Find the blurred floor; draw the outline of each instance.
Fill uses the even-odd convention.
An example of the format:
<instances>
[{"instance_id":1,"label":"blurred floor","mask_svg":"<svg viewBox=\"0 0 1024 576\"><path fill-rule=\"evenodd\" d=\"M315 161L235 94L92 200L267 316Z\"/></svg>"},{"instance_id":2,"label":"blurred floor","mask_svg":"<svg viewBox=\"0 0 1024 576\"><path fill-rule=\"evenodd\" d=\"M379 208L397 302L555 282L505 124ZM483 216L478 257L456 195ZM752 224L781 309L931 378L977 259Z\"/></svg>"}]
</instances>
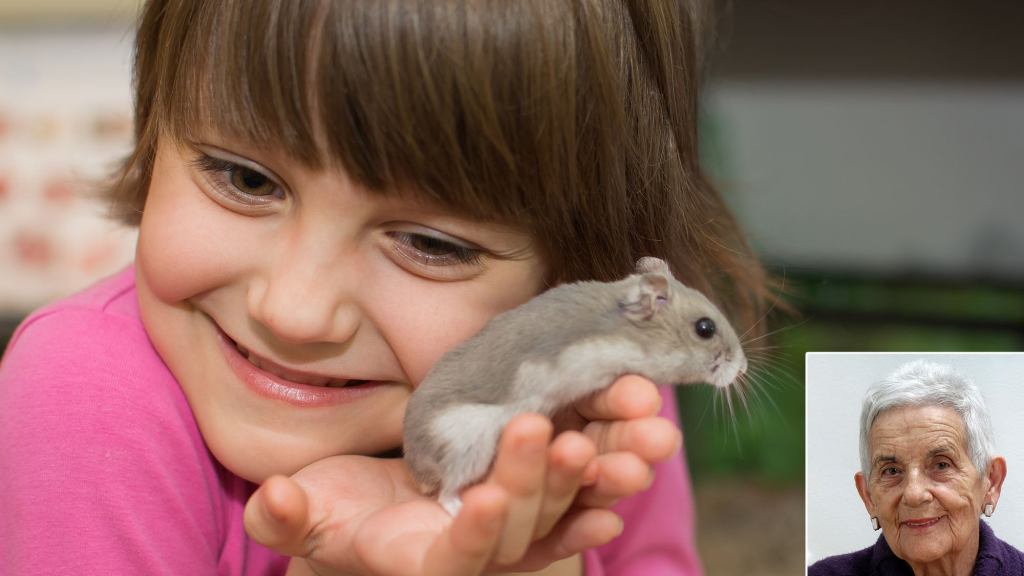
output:
<instances>
[{"instance_id":1,"label":"blurred floor","mask_svg":"<svg viewBox=\"0 0 1024 576\"><path fill-rule=\"evenodd\" d=\"M719 481L704 481L694 486L697 509L698 545L705 572L709 576L788 576L804 574L805 568L805 494L802 486L770 487L737 479Z\"/></svg>"}]
</instances>

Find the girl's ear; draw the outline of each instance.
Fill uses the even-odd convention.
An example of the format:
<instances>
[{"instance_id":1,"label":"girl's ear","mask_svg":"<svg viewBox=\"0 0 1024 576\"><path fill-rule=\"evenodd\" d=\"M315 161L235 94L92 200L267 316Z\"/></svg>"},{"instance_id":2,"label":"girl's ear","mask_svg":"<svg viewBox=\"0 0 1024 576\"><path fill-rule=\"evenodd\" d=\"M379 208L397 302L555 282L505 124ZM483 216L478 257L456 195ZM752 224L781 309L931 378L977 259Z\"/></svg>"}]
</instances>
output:
<instances>
[{"instance_id":1,"label":"girl's ear","mask_svg":"<svg viewBox=\"0 0 1024 576\"><path fill-rule=\"evenodd\" d=\"M637 277L635 282L630 283L629 287L624 295L619 301L619 307L625 317L636 322L650 320L663 308L669 303L670 289L668 280L664 275L657 273L647 273Z\"/></svg>"},{"instance_id":2,"label":"girl's ear","mask_svg":"<svg viewBox=\"0 0 1024 576\"><path fill-rule=\"evenodd\" d=\"M667 263L661 259L653 257L643 257L636 262L635 271L638 274L642 274L655 273L670 277L672 276Z\"/></svg>"}]
</instances>

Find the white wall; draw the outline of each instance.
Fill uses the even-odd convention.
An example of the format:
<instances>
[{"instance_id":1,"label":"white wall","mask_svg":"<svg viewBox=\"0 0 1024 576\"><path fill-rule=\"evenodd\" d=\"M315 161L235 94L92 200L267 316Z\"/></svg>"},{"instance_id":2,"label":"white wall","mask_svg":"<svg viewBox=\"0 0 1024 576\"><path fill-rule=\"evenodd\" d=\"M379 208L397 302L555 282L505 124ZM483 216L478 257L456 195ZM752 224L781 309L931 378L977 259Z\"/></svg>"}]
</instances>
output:
<instances>
[{"instance_id":1,"label":"white wall","mask_svg":"<svg viewBox=\"0 0 1024 576\"><path fill-rule=\"evenodd\" d=\"M807 417L806 422L807 558L810 563L827 556L855 551L871 545L881 533L872 531L868 514L855 489L853 476L859 469L859 415L863 394L869 385L886 377L902 364L917 359L924 359L953 366L978 385L991 413L997 453L1006 457L1008 471L996 512L988 521L1000 538L1019 548L1024 548L1024 526L1019 521L1024 515L1024 428L1021 412L1024 395L1024 353L967 353L961 354L877 353L808 353L806 360L806 385Z\"/></svg>"},{"instance_id":2,"label":"white wall","mask_svg":"<svg viewBox=\"0 0 1024 576\"><path fill-rule=\"evenodd\" d=\"M904 82L889 80L724 80L713 82L705 104L722 143L720 185L757 250L773 263L886 273L913 272L951 276L977 276L1024 280L1024 228L1018 221L1024 210L1024 181L1020 177L1020 163L1024 153L1024 82L1013 80L969 83L943 80Z\"/></svg>"}]
</instances>

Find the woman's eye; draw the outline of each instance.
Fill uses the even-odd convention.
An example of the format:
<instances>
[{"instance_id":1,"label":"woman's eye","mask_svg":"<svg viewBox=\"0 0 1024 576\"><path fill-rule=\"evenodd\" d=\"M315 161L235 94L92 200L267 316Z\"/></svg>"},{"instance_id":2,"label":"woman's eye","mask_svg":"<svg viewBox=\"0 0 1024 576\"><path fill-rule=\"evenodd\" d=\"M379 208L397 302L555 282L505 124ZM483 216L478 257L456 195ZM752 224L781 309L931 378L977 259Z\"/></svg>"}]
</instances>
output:
<instances>
[{"instance_id":1,"label":"woman's eye","mask_svg":"<svg viewBox=\"0 0 1024 576\"><path fill-rule=\"evenodd\" d=\"M891 476L895 475L899 473L899 469L895 467L886 467L881 470L881 474L883 477L887 476Z\"/></svg>"},{"instance_id":2,"label":"woman's eye","mask_svg":"<svg viewBox=\"0 0 1024 576\"><path fill-rule=\"evenodd\" d=\"M207 180L218 192L232 201L250 207L264 206L276 200L283 199L284 195L283 189L271 178L258 170L232 161L200 153L191 164L201 171Z\"/></svg>"}]
</instances>

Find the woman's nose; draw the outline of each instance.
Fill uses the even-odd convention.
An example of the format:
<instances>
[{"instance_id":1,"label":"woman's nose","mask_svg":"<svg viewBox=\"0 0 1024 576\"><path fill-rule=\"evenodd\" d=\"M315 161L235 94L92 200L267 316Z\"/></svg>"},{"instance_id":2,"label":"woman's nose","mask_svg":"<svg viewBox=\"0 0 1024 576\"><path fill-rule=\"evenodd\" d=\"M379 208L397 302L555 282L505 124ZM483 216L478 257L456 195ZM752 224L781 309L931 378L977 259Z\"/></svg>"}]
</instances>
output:
<instances>
[{"instance_id":1,"label":"woman's nose","mask_svg":"<svg viewBox=\"0 0 1024 576\"><path fill-rule=\"evenodd\" d=\"M341 344L352 338L358 329L361 319L361 313L350 274L347 279L338 274L338 267L325 262L318 263L309 258L289 258L285 257L253 280L248 288L247 303L250 316L260 322L282 341L298 343L328 342Z\"/></svg>"},{"instance_id":2,"label":"woman's nose","mask_svg":"<svg viewBox=\"0 0 1024 576\"><path fill-rule=\"evenodd\" d=\"M926 474L916 470L912 470L908 475L906 485L903 494L903 499L907 506L912 507L920 506L927 503L932 499L932 495L930 491L931 486Z\"/></svg>"}]
</instances>

